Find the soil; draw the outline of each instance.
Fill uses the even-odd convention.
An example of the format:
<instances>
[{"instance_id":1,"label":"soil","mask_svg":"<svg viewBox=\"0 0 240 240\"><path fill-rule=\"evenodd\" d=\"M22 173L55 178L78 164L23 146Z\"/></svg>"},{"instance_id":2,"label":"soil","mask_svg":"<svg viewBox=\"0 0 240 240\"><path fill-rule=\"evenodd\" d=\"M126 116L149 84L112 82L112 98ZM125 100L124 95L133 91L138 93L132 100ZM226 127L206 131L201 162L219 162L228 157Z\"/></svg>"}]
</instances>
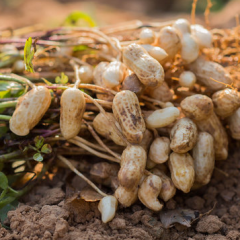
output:
<instances>
[{"instance_id":1,"label":"soil","mask_svg":"<svg viewBox=\"0 0 240 240\"><path fill-rule=\"evenodd\" d=\"M169 228L164 228L160 220L160 214L150 211L139 202L128 208L123 208L120 206L114 219L109 224L102 224L100 214L97 208L97 202L88 202L77 197L78 193L71 192L66 179L71 175L68 170L61 170L51 179L48 178L44 180L23 198L19 207L15 210L8 212L8 218L4 224L10 227L10 231L0 227L0 239L7 240L19 239L23 240L54 239L74 240L91 239L105 239L109 240L122 239L134 239L139 240L144 239L152 239L175 240L180 239L193 240L236 240L240 238L240 154L232 149L232 153L227 161L217 163L211 182L206 186L194 191L192 191L188 194L184 194L178 191L175 197L164 205L166 210L173 210L179 208L197 210L200 212L200 216L192 222L191 227L187 227L179 224L178 223ZM71 179L71 184L80 185L82 180L76 176ZM235 149L238 149L238 145L235 145Z\"/></svg>"}]
</instances>

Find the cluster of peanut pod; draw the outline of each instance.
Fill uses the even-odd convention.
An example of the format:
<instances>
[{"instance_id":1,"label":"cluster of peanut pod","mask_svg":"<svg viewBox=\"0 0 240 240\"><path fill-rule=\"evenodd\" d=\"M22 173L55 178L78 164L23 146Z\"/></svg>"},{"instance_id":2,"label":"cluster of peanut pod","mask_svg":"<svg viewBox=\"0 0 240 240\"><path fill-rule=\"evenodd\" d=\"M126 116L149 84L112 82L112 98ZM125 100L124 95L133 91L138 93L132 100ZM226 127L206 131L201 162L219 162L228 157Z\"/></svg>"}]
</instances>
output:
<instances>
[{"instance_id":1,"label":"cluster of peanut pod","mask_svg":"<svg viewBox=\"0 0 240 240\"><path fill-rule=\"evenodd\" d=\"M106 196L99 202L99 209L102 215L102 221L106 223L112 220L119 204L129 207L139 199L146 207L154 211L160 211L166 202L173 197L178 189L186 193L209 183L215 164L215 160L226 160L228 156L228 137L225 125L233 138L240 139L240 98L237 90L230 87L233 81L229 73L219 63L208 61L201 50L212 47L212 33L200 25L191 25L186 19L178 19L169 26L163 27L157 32L149 28L143 28L136 41L122 42L112 37L111 46L119 51L119 55L111 61L103 61L94 67L85 64L76 70L77 78L75 85L64 90L61 99L60 127L63 138L74 144L74 138L80 133L87 100L95 102L101 113L95 115L91 126L102 139L109 140L124 148L120 157L115 161L120 163L120 167L114 163L101 162L93 165L90 172L94 182L94 174L101 179L103 184L112 188L115 194ZM19 136L25 136L37 124L47 111L51 103L51 96L48 88L44 86L34 86L29 92L20 99L10 122L10 130ZM165 80L165 71L177 57L181 62L181 74L177 76L178 86L185 89L185 95L178 98ZM98 92L94 100L85 93L79 90L81 84L97 85L99 89L106 89L105 93ZM102 176L97 176L98 168L104 169ZM198 89L205 85L207 94ZM106 103L112 107L105 110Z\"/></svg>"}]
</instances>

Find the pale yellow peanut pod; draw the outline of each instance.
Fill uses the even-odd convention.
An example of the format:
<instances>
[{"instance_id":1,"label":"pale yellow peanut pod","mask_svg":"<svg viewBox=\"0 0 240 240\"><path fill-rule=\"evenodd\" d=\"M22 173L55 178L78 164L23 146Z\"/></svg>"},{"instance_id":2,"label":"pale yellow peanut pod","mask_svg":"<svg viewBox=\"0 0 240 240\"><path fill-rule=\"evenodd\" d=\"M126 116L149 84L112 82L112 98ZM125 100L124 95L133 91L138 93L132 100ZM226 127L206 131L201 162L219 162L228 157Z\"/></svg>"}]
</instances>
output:
<instances>
[{"instance_id":1,"label":"pale yellow peanut pod","mask_svg":"<svg viewBox=\"0 0 240 240\"><path fill-rule=\"evenodd\" d=\"M139 145L144 148L146 152L148 152L150 145L151 144L153 140L153 136L152 132L147 129L146 129L143 135L143 138L140 144Z\"/></svg>"},{"instance_id":2,"label":"pale yellow peanut pod","mask_svg":"<svg viewBox=\"0 0 240 240\"><path fill-rule=\"evenodd\" d=\"M118 92L115 96L113 100L113 104L112 108L114 116L119 124L122 130L123 134L127 139L130 143L140 143L142 140L146 127L142 115L139 102L137 97L136 94L128 90Z\"/></svg>"},{"instance_id":3,"label":"pale yellow peanut pod","mask_svg":"<svg viewBox=\"0 0 240 240\"><path fill-rule=\"evenodd\" d=\"M140 33L139 39L141 39L138 41L142 44L150 44L154 43L156 35L154 31L148 28L143 28Z\"/></svg>"},{"instance_id":4,"label":"pale yellow peanut pod","mask_svg":"<svg viewBox=\"0 0 240 240\"><path fill-rule=\"evenodd\" d=\"M197 24L193 24L195 25L191 25L191 33L197 40L200 47L201 48L211 48L212 46L212 35L210 31L205 28L201 25Z\"/></svg>"},{"instance_id":5,"label":"pale yellow peanut pod","mask_svg":"<svg viewBox=\"0 0 240 240\"><path fill-rule=\"evenodd\" d=\"M81 79L81 83L92 83L93 79L93 68L89 65L84 65L80 67L78 71L79 78Z\"/></svg>"},{"instance_id":6,"label":"pale yellow peanut pod","mask_svg":"<svg viewBox=\"0 0 240 240\"><path fill-rule=\"evenodd\" d=\"M129 90L133 92L138 95L141 95L145 87L144 86L140 81L135 73L131 73L133 74L128 75L124 80L122 83L122 90Z\"/></svg>"},{"instance_id":7,"label":"pale yellow peanut pod","mask_svg":"<svg viewBox=\"0 0 240 240\"><path fill-rule=\"evenodd\" d=\"M158 137L156 138L155 138L150 147L149 154L149 159L158 164L160 164L165 162L168 160L170 152L170 142L169 138L165 137Z\"/></svg>"},{"instance_id":8,"label":"pale yellow peanut pod","mask_svg":"<svg viewBox=\"0 0 240 240\"><path fill-rule=\"evenodd\" d=\"M212 95L212 99L214 106L214 110L217 115L223 118L225 118L231 116L240 106L240 97L238 91L235 91L237 90L226 88L228 89L221 90L216 92Z\"/></svg>"},{"instance_id":9,"label":"pale yellow peanut pod","mask_svg":"<svg viewBox=\"0 0 240 240\"><path fill-rule=\"evenodd\" d=\"M123 63L122 63L118 61L114 61L110 63L109 64L103 73L102 78L102 80L104 84L107 88L113 88L117 86L123 81L125 76L126 68Z\"/></svg>"},{"instance_id":10,"label":"pale yellow peanut pod","mask_svg":"<svg viewBox=\"0 0 240 240\"><path fill-rule=\"evenodd\" d=\"M48 109L51 103L51 96L50 92L46 87L42 86L39 86L32 89L27 93L23 96L18 99L18 103L14 112L9 122L10 130L17 135L22 136L24 136L28 134L31 129L37 125L44 115Z\"/></svg>"},{"instance_id":11,"label":"pale yellow peanut pod","mask_svg":"<svg viewBox=\"0 0 240 240\"><path fill-rule=\"evenodd\" d=\"M170 136L171 142L170 147L174 152L179 153L185 153L189 151L193 148L196 143L198 135L197 127L196 125L191 119L187 118L183 118L178 120L171 130Z\"/></svg>"},{"instance_id":12,"label":"pale yellow peanut pod","mask_svg":"<svg viewBox=\"0 0 240 240\"><path fill-rule=\"evenodd\" d=\"M164 71L160 63L155 59L150 56L145 49L143 49L140 45L136 44L130 44L130 45L123 49L123 63L132 71L137 75L139 79L144 85L153 87L161 84L164 80Z\"/></svg>"},{"instance_id":13,"label":"pale yellow peanut pod","mask_svg":"<svg viewBox=\"0 0 240 240\"><path fill-rule=\"evenodd\" d=\"M229 127L231 135L231 137L235 139L240 140L240 108L238 108L228 119Z\"/></svg>"},{"instance_id":14,"label":"pale yellow peanut pod","mask_svg":"<svg viewBox=\"0 0 240 240\"><path fill-rule=\"evenodd\" d=\"M188 65L190 71L191 71L196 75L197 79L198 82L205 85L208 89L214 91L222 89L224 89L226 85L227 84L231 85L233 81L229 73L220 64L210 61L205 60L203 57L198 57L195 61Z\"/></svg>"},{"instance_id":15,"label":"pale yellow peanut pod","mask_svg":"<svg viewBox=\"0 0 240 240\"><path fill-rule=\"evenodd\" d=\"M126 148L123 152L121 158L121 167L119 172L118 175L119 182L122 187L129 189L133 189L137 187L143 175L146 164L147 156L146 157L146 152L141 146L135 145L131 145Z\"/></svg>"},{"instance_id":16,"label":"pale yellow peanut pod","mask_svg":"<svg viewBox=\"0 0 240 240\"><path fill-rule=\"evenodd\" d=\"M125 207L129 207L130 206L137 201L138 197L138 188L131 189L129 190L121 186L119 186L116 190L114 194L114 195L117 199L119 203Z\"/></svg>"},{"instance_id":17,"label":"pale yellow peanut pod","mask_svg":"<svg viewBox=\"0 0 240 240\"><path fill-rule=\"evenodd\" d=\"M179 35L176 29L172 27L168 26L161 29L158 38L158 45L165 50L168 55L167 58L166 58L162 61L165 62L174 58L176 54L180 51L181 47L181 43Z\"/></svg>"},{"instance_id":18,"label":"pale yellow peanut pod","mask_svg":"<svg viewBox=\"0 0 240 240\"><path fill-rule=\"evenodd\" d=\"M114 218L117 209L118 203L116 197L112 196L109 195L101 199L98 205L98 210L99 210L101 214L101 218L103 223L106 223L110 221Z\"/></svg>"},{"instance_id":19,"label":"pale yellow peanut pod","mask_svg":"<svg viewBox=\"0 0 240 240\"><path fill-rule=\"evenodd\" d=\"M180 111L175 107L167 107L167 108L156 110L148 115L149 114L145 114L145 123L146 121L147 128L159 128L167 126L172 123L179 117L180 113Z\"/></svg>"},{"instance_id":20,"label":"pale yellow peanut pod","mask_svg":"<svg viewBox=\"0 0 240 240\"><path fill-rule=\"evenodd\" d=\"M160 62L165 59L168 55L165 50L159 47L153 46L149 44L143 44L141 45L148 53L148 54L159 62Z\"/></svg>"},{"instance_id":21,"label":"pale yellow peanut pod","mask_svg":"<svg viewBox=\"0 0 240 240\"><path fill-rule=\"evenodd\" d=\"M214 139L213 138L209 133L205 132L200 132L198 136L198 139L196 144L193 149L192 154L194 160L195 178L195 182L197 182L203 185L204 185L208 184L211 179L212 173L214 169L215 163L214 143Z\"/></svg>"},{"instance_id":22,"label":"pale yellow peanut pod","mask_svg":"<svg viewBox=\"0 0 240 240\"><path fill-rule=\"evenodd\" d=\"M186 153L182 154L172 152L170 156L168 163L171 174L171 178L176 188L180 189L181 190L187 194L190 190L194 182L195 175L194 168L194 163L192 158L190 154Z\"/></svg>"},{"instance_id":23,"label":"pale yellow peanut pod","mask_svg":"<svg viewBox=\"0 0 240 240\"><path fill-rule=\"evenodd\" d=\"M115 132L117 131L115 127L114 129L108 122L108 121L109 118L112 122L116 122L116 119L115 119L113 114L111 113L106 112L105 114L106 114L108 118L108 120L105 116L103 113L99 113L94 119L93 122L93 126L96 131L102 136L108 139L110 139L118 145L122 146L126 146L126 144L122 139L120 136L120 131L119 133Z\"/></svg>"},{"instance_id":24,"label":"pale yellow peanut pod","mask_svg":"<svg viewBox=\"0 0 240 240\"><path fill-rule=\"evenodd\" d=\"M106 87L103 82L103 81L102 77L104 72L109 64L108 62L100 62L95 68L93 72L93 80L94 84L98 85L99 86Z\"/></svg>"},{"instance_id":25,"label":"pale yellow peanut pod","mask_svg":"<svg viewBox=\"0 0 240 240\"><path fill-rule=\"evenodd\" d=\"M193 88L196 82L196 78L195 74L190 71L184 71L180 74L179 79L179 83L182 87Z\"/></svg>"},{"instance_id":26,"label":"pale yellow peanut pod","mask_svg":"<svg viewBox=\"0 0 240 240\"><path fill-rule=\"evenodd\" d=\"M165 81L161 84L162 85L152 88L154 87L147 87L145 91L145 94L152 98L160 101L167 102L172 101L173 97L173 90L169 88L169 87Z\"/></svg>"},{"instance_id":27,"label":"pale yellow peanut pod","mask_svg":"<svg viewBox=\"0 0 240 240\"><path fill-rule=\"evenodd\" d=\"M146 164L146 169L150 170L150 169L154 168L157 164L154 162L149 158L148 157Z\"/></svg>"},{"instance_id":28,"label":"pale yellow peanut pod","mask_svg":"<svg viewBox=\"0 0 240 240\"><path fill-rule=\"evenodd\" d=\"M180 18L182 19L178 19L174 22L173 27L174 28L179 32L180 36L185 35L183 34L191 33L191 29L190 24L188 20L184 19Z\"/></svg>"},{"instance_id":29,"label":"pale yellow peanut pod","mask_svg":"<svg viewBox=\"0 0 240 240\"><path fill-rule=\"evenodd\" d=\"M166 202L172 198L176 193L176 188L173 183L170 177L169 177L161 170L157 168L155 168L151 170L152 173L160 177L162 181L162 187L159 196L162 199Z\"/></svg>"},{"instance_id":30,"label":"pale yellow peanut pod","mask_svg":"<svg viewBox=\"0 0 240 240\"><path fill-rule=\"evenodd\" d=\"M68 89L64 91L61 97L61 99L60 106L61 104L60 113L60 126L61 132L63 136L65 139L69 139L74 137L77 136L80 131L81 127L82 120L85 109L86 104L85 99L83 92L76 88L68 88Z\"/></svg>"},{"instance_id":31,"label":"pale yellow peanut pod","mask_svg":"<svg viewBox=\"0 0 240 240\"><path fill-rule=\"evenodd\" d=\"M194 61L198 58L199 52L199 46L197 40L189 33L187 33L183 35L181 39L181 45L182 45L180 54L185 64L186 63L190 63Z\"/></svg>"},{"instance_id":32,"label":"pale yellow peanut pod","mask_svg":"<svg viewBox=\"0 0 240 240\"><path fill-rule=\"evenodd\" d=\"M148 208L154 211L160 211L163 207L163 206L158 199L158 196L161 190L162 186L162 182L161 178L156 175L152 175L154 174L147 176L141 184L138 191L138 197L141 202Z\"/></svg>"},{"instance_id":33,"label":"pale yellow peanut pod","mask_svg":"<svg viewBox=\"0 0 240 240\"><path fill-rule=\"evenodd\" d=\"M207 132L211 134L214 139L215 157L216 160L225 160L228 155L228 139L226 131L220 121L216 115L213 110L213 105L212 100L208 97L203 95L197 94L199 95L195 95L185 98L181 103L181 107L182 111L185 115L187 117L191 118L197 125L199 130L203 132Z\"/></svg>"}]
</instances>

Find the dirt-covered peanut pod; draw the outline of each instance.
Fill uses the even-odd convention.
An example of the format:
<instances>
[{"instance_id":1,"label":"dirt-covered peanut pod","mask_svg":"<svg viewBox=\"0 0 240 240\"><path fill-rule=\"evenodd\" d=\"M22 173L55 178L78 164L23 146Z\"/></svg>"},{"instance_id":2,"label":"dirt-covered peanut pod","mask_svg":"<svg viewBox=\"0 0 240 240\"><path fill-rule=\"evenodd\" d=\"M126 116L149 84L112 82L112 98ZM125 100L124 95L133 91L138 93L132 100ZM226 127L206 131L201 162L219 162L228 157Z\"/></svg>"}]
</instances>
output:
<instances>
[{"instance_id":1,"label":"dirt-covered peanut pod","mask_svg":"<svg viewBox=\"0 0 240 240\"><path fill-rule=\"evenodd\" d=\"M159 62L163 61L168 55L165 50L159 47L153 46L149 44L142 44L144 45L140 45L148 52L148 54Z\"/></svg>"},{"instance_id":2,"label":"dirt-covered peanut pod","mask_svg":"<svg viewBox=\"0 0 240 240\"><path fill-rule=\"evenodd\" d=\"M171 101L173 98L173 90L169 88L169 87L165 81L159 86L155 87L147 87L144 92L147 95L152 98L160 101L167 102Z\"/></svg>"},{"instance_id":3,"label":"dirt-covered peanut pod","mask_svg":"<svg viewBox=\"0 0 240 240\"><path fill-rule=\"evenodd\" d=\"M224 128L219 119L216 115L213 110L213 104L212 99L202 94L198 94L185 98L181 103L181 108L186 117L191 118L197 125L199 130L203 132L208 132L213 136L214 140L215 156L216 160L225 160L228 155L228 139L227 134Z\"/></svg>"},{"instance_id":4,"label":"dirt-covered peanut pod","mask_svg":"<svg viewBox=\"0 0 240 240\"><path fill-rule=\"evenodd\" d=\"M231 137L237 140L240 140L240 108L238 108L228 119L229 126Z\"/></svg>"},{"instance_id":5,"label":"dirt-covered peanut pod","mask_svg":"<svg viewBox=\"0 0 240 240\"><path fill-rule=\"evenodd\" d=\"M149 154L149 159L155 163L160 164L165 162L168 160L170 152L170 142L169 138L165 137L158 137L156 138L155 138L150 147Z\"/></svg>"},{"instance_id":6,"label":"dirt-covered peanut pod","mask_svg":"<svg viewBox=\"0 0 240 240\"><path fill-rule=\"evenodd\" d=\"M124 206L122 207L128 207L130 206L137 201L138 197L138 188L130 189L130 190L125 188L121 186L119 186L116 190L114 194L114 195L117 199L120 204Z\"/></svg>"},{"instance_id":7,"label":"dirt-covered peanut pod","mask_svg":"<svg viewBox=\"0 0 240 240\"><path fill-rule=\"evenodd\" d=\"M93 79L93 68L89 65L84 65L80 67L78 71L79 77L80 78L82 83L92 83Z\"/></svg>"},{"instance_id":8,"label":"dirt-covered peanut pod","mask_svg":"<svg viewBox=\"0 0 240 240\"><path fill-rule=\"evenodd\" d=\"M147 176L140 185L138 192L138 197L141 202L148 208L154 211L160 211L163 207L163 206L158 199L158 194L159 196L162 186L162 182L161 178L156 175L152 174L148 176Z\"/></svg>"},{"instance_id":9,"label":"dirt-covered peanut pod","mask_svg":"<svg viewBox=\"0 0 240 240\"><path fill-rule=\"evenodd\" d=\"M155 59L150 56L144 48L137 44L130 44L130 45L123 49L123 63L132 71L137 75L139 79L144 85L153 87L161 84L164 80L164 70L159 62Z\"/></svg>"},{"instance_id":10,"label":"dirt-covered peanut pod","mask_svg":"<svg viewBox=\"0 0 240 240\"><path fill-rule=\"evenodd\" d=\"M102 136L108 139L110 139L116 144L122 146L126 146L126 143L122 140L120 132L115 132L118 130L112 126L108 122L108 118L113 123L117 122L116 121L113 114L111 113L106 112L105 114L101 113L100 113L94 118L93 122L93 126L96 131ZM107 115L107 119L106 116L104 116Z\"/></svg>"},{"instance_id":11,"label":"dirt-covered peanut pod","mask_svg":"<svg viewBox=\"0 0 240 240\"><path fill-rule=\"evenodd\" d=\"M170 158L168 162L169 167L171 174L171 178L176 188L180 189L181 190L187 194L190 190L194 182L195 176L194 166L194 162L193 159L189 153L180 154L178 153L174 153L174 152L170 154Z\"/></svg>"},{"instance_id":12,"label":"dirt-covered peanut pod","mask_svg":"<svg viewBox=\"0 0 240 240\"><path fill-rule=\"evenodd\" d=\"M200 48L211 48L212 46L212 35L210 31L203 27L204 26L197 24L193 24L195 25L191 25L191 33L197 40Z\"/></svg>"},{"instance_id":13,"label":"dirt-covered peanut pod","mask_svg":"<svg viewBox=\"0 0 240 240\"><path fill-rule=\"evenodd\" d=\"M118 175L119 182L122 187L129 189L135 189L138 185L143 175L146 164L146 158L147 160L146 152L141 146L135 145L131 145L133 146L129 146L123 151L121 159L121 167L119 172Z\"/></svg>"},{"instance_id":14,"label":"dirt-covered peanut pod","mask_svg":"<svg viewBox=\"0 0 240 240\"><path fill-rule=\"evenodd\" d=\"M195 61L188 65L189 70L193 72L196 76L197 78L197 82L198 82L204 85L209 89L207 90L215 91L219 90L224 89L227 84L231 85L233 81L229 73L224 68L224 67L217 63L210 61L205 60L203 57L198 57Z\"/></svg>"},{"instance_id":15,"label":"dirt-covered peanut pod","mask_svg":"<svg viewBox=\"0 0 240 240\"><path fill-rule=\"evenodd\" d=\"M51 96L50 92L46 87L42 86L37 86L32 89L27 93L23 96L18 99L18 103L9 123L10 125L10 130L17 135L22 136L26 136L32 128L33 128L37 125L44 115L48 109L51 103Z\"/></svg>"},{"instance_id":16,"label":"dirt-covered peanut pod","mask_svg":"<svg viewBox=\"0 0 240 240\"><path fill-rule=\"evenodd\" d=\"M114 116L119 124L122 130L123 134L130 143L139 143L141 142L146 128L144 120L142 116L142 115L139 102L137 97L136 94L128 90L118 92L115 96L113 100L113 105L112 107Z\"/></svg>"},{"instance_id":17,"label":"dirt-covered peanut pod","mask_svg":"<svg viewBox=\"0 0 240 240\"><path fill-rule=\"evenodd\" d=\"M162 181L162 186L161 190L158 196L166 202L172 198L176 193L176 188L173 183L170 177L169 177L161 170L157 168L154 168L150 171L154 174L160 177Z\"/></svg>"},{"instance_id":18,"label":"dirt-covered peanut pod","mask_svg":"<svg viewBox=\"0 0 240 240\"><path fill-rule=\"evenodd\" d=\"M180 115L180 111L175 107L169 107L162 109L148 112L144 112L144 116L147 128L151 129L156 128L161 128L169 125L175 121L179 116Z\"/></svg>"},{"instance_id":19,"label":"dirt-covered peanut pod","mask_svg":"<svg viewBox=\"0 0 240 240\"><path fill-rule=\"evenodd\" d=\"M143 138L140 144L139 145L144 148L147 153L148 151L150 146L153 140L153 136L152 132L147 129L146 129L143 135Z\"/></svg>"},{"instance_id":20,"label":"dirt-covered peanut pod","mask_svg":"<svg viewBox=\"0 0 240 240\"><path fill-rule=\"evenodd\" d=\"M213 170L214 170L215 162L214 144L214 140L212 136L209 133L205 132L200 132L198 136L197 142L193 149L192 154L194 160L195 178L195 182L204 185L208 184L211 178Z\"/></svg>"},{"instance_id":21,"label":"dirt-covered peanut pod","mask_svg":"<svg viewBox=\"0 0 240 240\"><path fill-rule=\"evenodd\" d=\"M180 53L182 58L185 63L190 63L197 59L197 58L199 54L199 45L196 38L195 37L191 35L190 23L185 19L179 19L174 22L173 26L178 32L181 39L181 49Z\"/></svg>"},{"instance_id":22,"label":"dirt-covered peanut pod","mask_svg":"<svg viewBox=\"0 0 240 240\"><path fill-rule=\"evenodd\" d=\"M196 143L198 135L197 127L196 125L191 119L187 118L183 118L178 120L171 130L170 136L171 142L170 147L174 152L181 153L185 153L189 151L193 148Z\"/></svg>"},{"instance_id":23,"label":"dirt-covered peanut pod","mask_svg":"<svg viewBox=\"0 0 240 240\"><path fill-rule=\"evenodd\" d=\"M240 96L237 90L226 88L228 89L221 90L216 92L212 95L212 99L214 106L214 110L217 115L223 118L225 118L231 116L240 106Z\"/></svg>"},{"instance_id":24,"label":"dirt-covered peanut pod","mask_svg":"<svg viewBox=\"0 0 240 240\"><path fill-rule=\"evenodd\" d=\"M180 51L181 47L181 41L176 29L172 27L168 26L163 28L162 28L159 33L158 40L158 44L161 48L165 50L168 55L163 61L164 62L168 61L174 58L176 54Z\"/></svg>"},{"instance_id":25,"label":"dirt-covered peanut pod","mask_svg":"<svg viewBox=\"0 0 240 240\"><path fill-rule=\"evenodd\" d=\"M60 126L61 132L63 136L65 139L69 139L74 137L77 136L80 131L82 122L83 115L85 110L85 105L86 105L84 96L83 92L76 88L68 88L68 89L64 91L61 97L61 99L60 106L61 104L60 113Z\"/></svg>"},{"instance_id":26,"label":"dirt-covered peanut pod","mask_svg":"<svg viewBox=\"0 0 240 240\"><path fill-rule=\"evenodd\" d=\"M192 89L194 86L196 82L196 77L194 73L190 71L184 71L180 74L179 78L179 82L180 86L190 88L188 89Z\"/></svg>"},{"instance_id":27,"label":"dirt-covered peanut pod","mask_svg":"<svg viewBox=\"0 0 240 240\"><path fill-rule=\"evenodd\" d=\"M104 85L108 88L113 88L117 86L123 81L125 76L126 68L122 62L116 61L112 61L114 62L109 63L104 72L103 71L102 80Z\"/></svg>"},{"instance_id":28,"label":"dirt-covered peanut pod","mask_svg":"<svg viewBox=\"0 0 240 240\"><path fill-rule=\"evenodd\" d=\"M143 93L145 87L144 86L140 81L135 73L133 73L129 75L125 77L125 78L122 83L122 90L129 90L133 92L139 96L140 95Z\"/></svg>"},{"instance_id":29,"label":"dirt-covered peanut pod","mask_svg":"<svg viewBox=\"0 0 240 240\"><path fill-rule=\"evenodd\" d=\"M117 209L118 203L116 197L112 196L107 196L103 198L102 198L99 203L98 206L98 210L99 210L101 214L101 218L103 223L106 223L110 221L114 218Z\"/></svg>"},{"instance_id":30,"label":"dirt-covered peanut pod","mask_svg":"<svg viewBox=\"0 0 240 240\"><path fill-rule=\"evenodd\" d=\"M143 28L140 33L139 38L139 42L142 44L151 44L155 42L156 35L154 31L152 29L148 28Z\"/></svg>"}]
</instances>

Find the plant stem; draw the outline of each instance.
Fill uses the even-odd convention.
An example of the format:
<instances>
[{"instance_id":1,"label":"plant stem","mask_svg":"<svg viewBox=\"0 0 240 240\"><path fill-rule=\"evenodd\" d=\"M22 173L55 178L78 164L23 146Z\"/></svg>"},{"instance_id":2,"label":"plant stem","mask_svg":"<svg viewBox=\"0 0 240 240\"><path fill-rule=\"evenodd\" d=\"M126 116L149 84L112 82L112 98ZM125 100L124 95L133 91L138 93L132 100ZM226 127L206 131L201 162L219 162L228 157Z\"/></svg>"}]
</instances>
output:
<instances>
[{"instance_id":1,"label":"plant stem","mask_svg":"<svg viewBox=\"0 0 240 240\"><path fill-rule=\"evenodd\" d=\"M22 151L20 150L16 150L18 151L14 151L10 153L6 154L0 156L0 164L2 162L6 162L8 160L19 156L22 155Z\"/></svg>"},{"instance_id":2,"label":"plant stem","mask_svg":"<svg viewBox=\"0 0 240 240\"><path fill-rule=\"evenodd\" d=\"M11 118L11 116L5 115L0 115L0 120L2 120L9 121Z\"/></svg>"},{"instance_id":3,"label":"plant stem","mask_svg":"<svg viewBox=\"0 0 240 240\"><path fill-rule=\"evenodd\" d=\"M4 102L0 103L0 108L6 108L11 107L15 107L18 101L6 101L8 102Z\"/></svg>"},{"instance_id":4,"label":"plant stem","mask_svg":"<svg viewBox=\"0 0 240 240\"><path fill-rule=\"evenodd\" d=\"M27 85L31 87L31 88L35 88L35 85L30 81L26 78L21 77L17 78L10 75L11 76L5 75L0 75L0 80L11 81L17 82L23 85Z\"/></svg>"}]
</instances>

